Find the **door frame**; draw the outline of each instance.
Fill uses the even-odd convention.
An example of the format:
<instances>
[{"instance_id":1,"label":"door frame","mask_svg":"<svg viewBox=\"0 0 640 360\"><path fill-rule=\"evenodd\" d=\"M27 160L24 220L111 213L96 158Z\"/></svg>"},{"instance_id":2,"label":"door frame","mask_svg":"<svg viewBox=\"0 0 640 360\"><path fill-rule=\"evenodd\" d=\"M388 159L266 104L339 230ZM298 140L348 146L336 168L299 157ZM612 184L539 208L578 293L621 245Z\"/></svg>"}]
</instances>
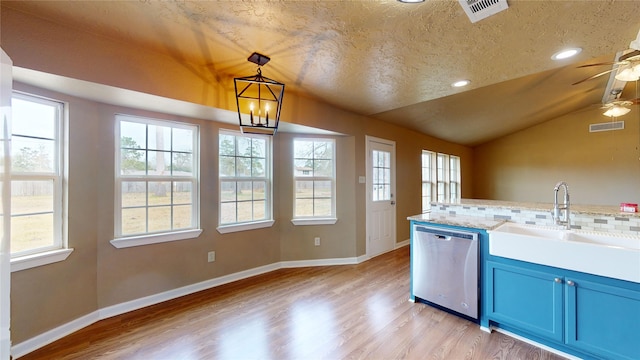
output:
<instances>
[{"instance_id":1,"label":"door frame","mask_svg":"<svg viewBox=\"0 0 640 360\"><path fill-rule=\"evenodd\" d=\"M396 201L396 142L394 141L367 135L365 135L366 159L366 189L365 193L366 199L366 257L371 259L370 237L372 233L371 226L371 220L372 198L372 159L371 155L372 151L371 143L378 143L391 146L392 148L391 161L392 166L391 173L391 189L392 201ZM395 249L396 243L397 241L396 206L393 206L392 217L392 225L393 229L392 234L392 239L393 245L391 250Z\"/></svg>"},{"instance_id":2,"label":"door frame","mask_svg":"<svg viewBox=\"0 0 640 360\"><path fill-rule=\"evenodd\" d=\"M4 171L0 172L0 183L2 214L0 218L0 257L0 360L9 359L11 350L10 313L10 284L11 278L10 255L10 185L10 143L12 76L12 62L9 56L0 48L1 67L0 86L0 147L0 152L3 156L4 162L3 167Z\"/></svg>"}]
</instances>

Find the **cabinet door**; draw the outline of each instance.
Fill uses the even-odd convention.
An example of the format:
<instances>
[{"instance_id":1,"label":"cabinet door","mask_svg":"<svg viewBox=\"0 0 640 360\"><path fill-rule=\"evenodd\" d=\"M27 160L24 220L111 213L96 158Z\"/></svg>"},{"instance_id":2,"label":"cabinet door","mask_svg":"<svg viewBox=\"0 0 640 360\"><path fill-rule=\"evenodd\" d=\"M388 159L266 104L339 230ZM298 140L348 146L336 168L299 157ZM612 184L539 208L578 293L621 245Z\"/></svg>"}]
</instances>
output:
<instances>
[{"instance_id":1,"label":"cabinet door","mask_svg":"<svg viewBox=\"0 0 640 360\"><path fill-rule=\"evenodd\" d=\"M640 359L640 292L596 283L579 279L567 279L567 306L566 343L582 350L610 359Z\"/></svg>"},{"instance_id":2,"label":"cabinet door","mask_svg":"<svg viewBox=\"0 0 640 360\"><path fill-rule=\"evenodd\" d=\"M561 277L553 274L525 269L493 262L487 262L487 282L489 319L502 325L516 327L535 335L558 341L563 341L563 282Z\"/></svg>"}]
</instances>

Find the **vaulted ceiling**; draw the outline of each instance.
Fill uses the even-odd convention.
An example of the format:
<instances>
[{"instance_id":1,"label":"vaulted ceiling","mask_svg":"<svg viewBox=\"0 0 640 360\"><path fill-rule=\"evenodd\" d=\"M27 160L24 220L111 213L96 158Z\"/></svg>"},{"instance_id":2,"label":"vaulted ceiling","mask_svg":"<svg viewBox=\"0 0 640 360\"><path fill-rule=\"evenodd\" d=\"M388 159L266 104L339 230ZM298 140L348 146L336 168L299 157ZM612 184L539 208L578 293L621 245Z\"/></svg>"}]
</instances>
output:
<instances>
[{"instance_id":1,"label":"vaulted ceiling","mask_svg":"<svg viewBox=\"0 0 640 360\"><path fill-rule=\"evenodd\" d=\"M263 74L287 84L287 91L295 91L349 111L394 123L452 142L473 146L601 102L608 80L605 76L576 85L570 84L601 71L608 67L575 68L579 64L613 61L618 51L626 50L640 28L640 1L615 1L508 0L508 9L475 23L471 22L457 0L432 0L417 4L405 4L393 0L325 1L35 1L1 1L3 6L98 35L132 43L186 62L209 67L211 71L224 76L243 76L255 73L255 66L246 59L255 50L272 58L263 68ZM584 50L572 60L555 61L550 58L553 53L568 47L580 47ZM453 88L451 83L466 78L472 83L464 88ZM635 87L628 85L623 96L635 97Z\"/></svg>"}]
</instances>

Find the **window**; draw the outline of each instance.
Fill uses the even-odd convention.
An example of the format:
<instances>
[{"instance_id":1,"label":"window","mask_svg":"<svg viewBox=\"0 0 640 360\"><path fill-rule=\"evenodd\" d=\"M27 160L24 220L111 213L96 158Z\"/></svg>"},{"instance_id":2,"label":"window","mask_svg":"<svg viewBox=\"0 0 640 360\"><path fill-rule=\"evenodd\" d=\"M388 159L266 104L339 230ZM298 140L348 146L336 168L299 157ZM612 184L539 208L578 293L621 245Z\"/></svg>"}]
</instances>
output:
<instances>
[{"instance_id":1,"label":"window","mask_svg":"<svg viewBox=\"0 0 640 360\"><path fill-rule=\"evenodd\" d=\"M311 224L319 224L318 219L322 223L335 223L335 142L331 139L311 139L301 138L294 140L293 162L294 166L293 172L294 180L294 224L298 225ZM305 223L305 219L312 221Z\"/></svg>"},{"instance_id":2,"label":"window","mask_svg":"<svg viewBox=\"0 0 640 360\"><path fill-rule=\"evenodd\" d=\"M12 102L11 197L11 258L18 259L37 254L53 254L58 250L65 249L67 244L65 230L64 162L65 154L63 134L65 107L63 103L26 94L13 93ZM25 266L21 269L62 260L69 254L70 249L63 258Z\"/></svg>"},{"instance_id":3,"label":"window","mask_svg":"<svg viewBox=\"0 0 640 360\"><path fill-rule=\"evenodd\" d=\"M219 138L219 183L220 194L219 217L219 232L223 233L231 231L244 230L272 225L271 204L271 140L270 136L241 134L237 132L227 131L220 131Z\"/></svg>"},{"instance_id":4,"label":"window","mask_svg":"<svg viewBox=\"0 0 640 360\"><path fill-rule=\"evenodd\" d=\"M424 150L422 153L422 209L424 213L430 209L430 203L434 201L441 202L455 202L460 200L460 158L457 156L433 152Z\"/></svg>"},{"instance_id":5,"label":"window","mask_svg":"<svg viewBox=\"0 0 640 360\"><path fill-rule=\"evenodd\" d=\"M200 234L198 196L199 185L198 168L198 129L195 125L121 115L117 115L116 173L116 224L114 246L123 247L148 244L158 242L178 240L196 237ZM121 239L134 241L122 243Z\"/></svg>"}]
</instances>

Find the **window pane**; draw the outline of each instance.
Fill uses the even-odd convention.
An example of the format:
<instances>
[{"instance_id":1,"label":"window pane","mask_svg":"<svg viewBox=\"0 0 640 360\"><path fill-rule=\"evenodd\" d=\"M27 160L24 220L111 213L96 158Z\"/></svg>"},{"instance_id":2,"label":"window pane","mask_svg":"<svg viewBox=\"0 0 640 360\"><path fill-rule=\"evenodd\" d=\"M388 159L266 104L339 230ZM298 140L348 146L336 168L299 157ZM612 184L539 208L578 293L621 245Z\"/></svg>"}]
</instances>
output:
<instances>
[{"instance_id":1,"label":"window pane","mask_svg":"<svg viewBox=\"0 0 640 360\"><path fill-rule=\"evenodd\" d=\"M51 179L46 181L12 181L11 186L11 213L14 215L39 213L44 212L54 212L54 206L53 201L54 184Z\"/></svg>"},{"instance_id":2,"label":"window pane","mask_svg":"<svg viewBox=\"0 0 640 360\"><path fill-rule=\"evenodd\" d=\"M236 198L237 196L237 201L247 201L252 200L253 196L252 195L253 189L252 182L248 181L240 181L242 182L237 182L237 191Z\"/></svg>"},{"instance_id":3,"label":"window pane","mask_svg":"<svg viewBox=\"0 0 640 360\"><path fill-rule=\"evenodd\" d=\"M235 154L235 137L231 135L220 134L219 137L219 155L234 156Z\"/></svg>"},{"instance_id":4,"label":"window pane","mask_svg":"<svg viewBox=\"0 0 640 360\"><path fill-rule=\"evenodd\" d=\"M55 141L20 137L15 135L12 139L12 148L11 153L12 159L12 172L55 172L55 167L54 163L55 159Z\"/></svg>"},{"instance_id":5,"label":"window pane","mask_svg":"<svg viewBox=\"0 0 640 360\"><path fill-rule=\"evenodd\" d=\"M55 138L56 131L55 127L57 115L57 106L54 104L45 104L38 102L12 97L12 135L24 135L34 137L51 139Z\"/></svg>"},{"instance_id":6,"label":"window pane","mask_svg":"<svg viewBox=\"0 0 640 360\"><path fill-rule=\"evenodd\" d=\"M255 158L253 159L252 160L252 176L255 177L264 177L265 175L265 165L266 159Z\"/></svg>"},{"instance_id":7,"label":"window pane","mask_svg":"<svg viewBox=\"0 0 640 360\"><path fill-rule=\"evenodd\" d=\"M148 149L171 151L171 128L162 126L152 125L148 125Z\"/></svg>"},{"instance_id":8,"label":"window pane","mask_svg":"<svg viewBox=\"0 0 640 360\"><path fill-rule=\"evenodd\" d=\"M142 149L146 148L146 124L133 122L121 121L120 124L121 145L123 148L134 149Z\"/></svg>"},{"instance_id":9,"label":"window pane","mask_svg":"<svg viewBox=\"0 0 640 360\"><path fill-rule=\"evenodd\" d=\"M251 138L245 137L238 137L236 138L237 144L237 155L239 156L250 157L252 153L251 150Z\"/></svg>"},{"instance_id":10,"label":"window pane","mask_svg":"<svg viewBox=\"0 0 640 360\"><path fill-rule=\"evenodd\" d=\"M313 181L296 181L295 184L296 188L295 195L296 198L312 198L313 196Z\"/></svg>"},{"instance_id":11,"label":"window pane","mask_svg":"<svg viewBox=\"0 0 640 360\"><path fill-rule=\"evenodd\" d=\"M52 213L46 214L37 214L25 216L17 216L11 218L11 253L17 253L45 247L51 247L55 245L54 234L54 222Z\"/></svg>"},{"instance_id":12,"label":"window pane","mask_svg":"<svg viewBox=\"0 0 640 360\"><path fill-rule=\"evenodd\" d=\"M331 199L315 199L314 202L314 216L330 216L332 211L331 206Z\"/></svg>"},{"instance_id":13,"label":"window pane","mask_svg":"<svg viewBox=\"0 0 640 360\"><path fill-rule=\"evenodd\" d=\"M294 157L297 158L312 159L313 149L313 141L295 140L294 143Z\"/></svg>"},{"instance_id":14,"label":"window pane","mask_svg":"<svg viewBox=\"0 0 640 360\"><path fill-rule=\"evenodd\" d=\"M146 152L143 150L132 150L122 149L121 152L121 161L120 165L121 171L119 172L123 175L145 175Z\"/></svg>"},{"instance_id":15,"label":"window pane","mask_svg":"<svg viewBox=\"0 0 640 360\"><path fill-rule=\"evenodd\" d=\"M238 217L237 221L240 222L245 222L253 220L252 202L246 201L248 202L238 202L237 205L238 213Z\"/></svg>"},{"instance_id":16,"label":"window pane","mask_svg":"<svg viewBox=\"0 0 640 360\"><path fill-rule=\"evenodd\" d=\"M221 224L226 224L238 222L236 220L236 204L238 204L234 202L230 202L228 203L221 203L220 206L220 213L221 211L220 218Z\"/></svg>"},{"instance_id":17,"label":"window pane","mask_svg":"<svg viewBox=\"0 0 640 360\"><path fill-rule=\"evenodd\" d=\"M266 156L266 142L264 139L260 139L252 138L252 150L251 155L254 157L265 158Z\"/></svg>"},{"instance_id":18,"label":"window pane","mask_svg":"<svg viewBox=\"0 0 640 360\"><path fill-rule=\"evenodd\" d=\"M266 187L266 183L264 182L253 182L253 199L256 200L264 200L266 199L266 195L265 191Z\"/></svg>"},{"instance_id":19,"label":"window pane","mask_svg":"<svg viewBox=\"0 0 640 360\"><path fill-rule=\"evenodd\" d=\"M146 208L132 208L130 209L122 209L122 215L121 219L122 225L122 234L127 235L138 234L146 232Z\"/></svg>"},{"instance_id":20,"label":"window pane","mask_svg":"<svg viewBox=\"0 0 640 360\"><path fill-rule=\"evenodd\" d=\"M251 158L236 158L236 176L241 177L250 177L251 175Z\"/></svg>"},{"instance_id":21,"label":"window pane","mask_svg":"<svg viewBox=\"0 0 640 360\"><path fill-rule=\"evenodd\" d=\"M314 184L314 197L317 198L331 198L332 196L332 182L330 181L315 181Z\"/></svg>"},{"instance_id":22,"label":"window pane","mask_svg":"<svg viewBox=\"0 0 640 360\"><path fill-rule=\"evenodd\" d=\"M253 219L251 220L262 220L266 219L266 201L254 201L253 204Z\"/></svg>"},{"instance_id":23,"label":"window pane","mask_svg":"<svg viewBox=\"0 0 640 360\"><path fill-rule=\"evenodd\" d=\"M152 206L157 205L166 205L171 204L171 184L168 182L149 182L148 189L149 187L148 198L148 205Z\"/></svg>"},{"instance_id":24,"label":"window pane","mask_svg":"<svg viewBox=\"0 0 640 360\"><path fill-rule=\"evenodd\" d=\"M173 204L190 204L194 202L192 190L192 182L173 182Z\"/></svg>"},{"instance_id":25,"label":"window pane","mask_svg":"<svg viewBox=\"0 0 640 360\"><path fill-rule=\"evenodd\" d=\"M121 191L122 197L121 195L122 207L145 206L146 204L146 182L123 182Z\"/></svg>"},{"instance_id":26,"label":"window pane","mask_svg":"<svg viewBox=\"0 0 640 360\"><path fill-rule=\"evenodd\" d=\"M194 143L194 131L189 129L174 128L173 131L172 146L172 150L176 152L182 152L191 153L195 150L193 149Z\"/></svg>"},{"instance_id":27,"label":"window pane","mask_svg":"<svg viewBox=\"0 0 640 360\"><path fill-rule=\"evenodd\" d=\"M219 172L221 177L230 177L235 176L236 169L235 162L235 157L229 156L220 156L219 159Z\"/></svg>"},{"instance_id":28,"label":"window pane","mask_svg":"<svg viewBox=\"0 0 640 360\"><path fill-rule=\"evenodd\" d=\"M225 202L230 201L235 201L236 199L236 183L234 182L222 182L220 186L221 186L221 201ZM235 214L235 209L234 212Z\"/></svg>"},{"instance_id":29,"label":"window pane","mask_svg":"<svg viewBox=\"0 0 640 360\"><path fill-rule=\"evenodd\" d=\"M305 199L297 198L295 201L296 216L300 217L307 216L313 216L313 199Z\"/></svg>"},{"instance_id":30,"label":"window pane","mask_svg":"<svg viewBox=\"0 0 640 360\"><path fill-rule=\"evenodd\" d=\"M333 175L333 161L331 160L315 160L314 163L314 176L325 176L329 177Z\"/></svg>"},{"instance_id":31,"label":"window pane","mask_svg":"<svg viewBox=\"0 0 640 360\"><path fill-rule=\"evenodd\" d=\"M193 166L193 157L191 153L175 153L175 151L172 155L172 162L171 166L172 170L172 174L175 176L192 176Z\"/></svg>"},{"instance_id":32,"label":"window pane","mask_svg":"<svg viewBox=\"0 0 640 360\"><path fill-rule=\"evenodd\" d=\"M170 152L148 151L148 167L147 167L149 175L159 175L166 176L170 175Z\"/></svg>"},{"instance_id":33,"label":"window pane","mask_svg":"<svg viewBox=\"0 0 640 360\"><path fill-rule=\"evenodd\" d=\"M151 207L148 209L149 219L148 232L152 232L165 231L171 230L171 206L162 206L160 207Z\"/></svg>"},{"instance_id":34,"label":"window pane","mask_svg":"<svg viewBox=\"0 0 640 360\"><path fill-rule=\"evenodd\" d=\"M192 209L190 205L183 205L179 206L174 206L173 211L173 230L179 229L183 229L192 227Z\"/></svg>"},{"instance_id":35,"label":"window pane","mask_svg":"<svg viewBox=\"0 0 640 360\"><path fill-rule=\"evenodd\" d=\"M317 159L333 159L333 144L334 143L326 141L328 142L315 142L315 148L314 152L316 160Z\"/></svg>"},{"instance_id":36,"label":"window pane","mask_svg":"<svg viewBox=\"0 0 640 360\"><path fill-rule=\"evenodd\" d=\"M301 176L311 176L313 175L312 170L313 172L313 165L311 160L295 160L294 163L294 176L298 177Z\"/></svg>"}]
</instances>

